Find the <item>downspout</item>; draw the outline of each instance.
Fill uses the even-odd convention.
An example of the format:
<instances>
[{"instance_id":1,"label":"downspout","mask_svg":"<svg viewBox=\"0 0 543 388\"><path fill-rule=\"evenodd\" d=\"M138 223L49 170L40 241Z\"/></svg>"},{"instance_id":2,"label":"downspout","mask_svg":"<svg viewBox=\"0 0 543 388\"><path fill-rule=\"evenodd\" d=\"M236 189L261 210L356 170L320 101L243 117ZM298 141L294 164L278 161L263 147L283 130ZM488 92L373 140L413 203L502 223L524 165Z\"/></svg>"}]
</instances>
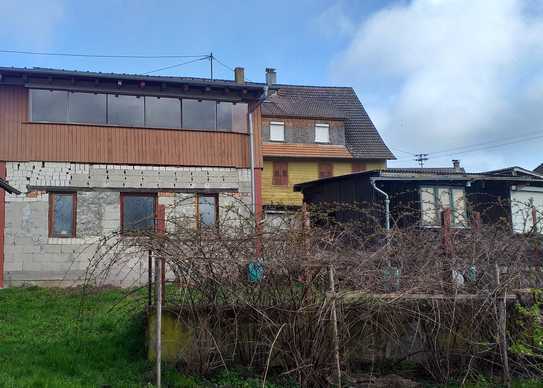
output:
<instances>
[{"instance_id":1,"label":"downspout","mask_svg":"<svg viewBox=\"0 0 543 388\"><path fill-rule=\"evenodd\" d=\"M390 202L389 195L381 189L376 186L375 179L371 179L371 184L374 190L381 194L385 197L385 228L387 232L387 234L390 229Z\"/></svg>"},{"instance_id":2,"label":"downspout","mask_svg":"<svg viewBox=\"0 0 543 388\"><path fill-rule=\"evenodd\" d=\"M256 193L255 170L255 164L254 145L253 122L253 117L252 113L249 113L249 130L250 152L250 159L251 177L251 199L253 215L256 217Z\"/></svg>"}]
</instances>

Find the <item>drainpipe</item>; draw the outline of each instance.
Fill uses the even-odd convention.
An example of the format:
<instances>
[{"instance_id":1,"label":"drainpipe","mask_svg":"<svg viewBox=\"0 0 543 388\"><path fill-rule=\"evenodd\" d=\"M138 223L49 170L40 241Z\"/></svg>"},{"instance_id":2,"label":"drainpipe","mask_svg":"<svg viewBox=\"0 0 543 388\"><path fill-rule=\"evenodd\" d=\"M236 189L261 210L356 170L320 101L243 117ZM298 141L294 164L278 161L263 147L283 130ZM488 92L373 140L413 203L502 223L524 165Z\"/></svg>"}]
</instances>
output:
<instances>
[{"instance_id":1,"label":"drainpipe","mask_svg":"<svg viewBox=\"0 0 543 388\"><path fill-rule=\"evenodd\" d=\"M385 192L377 187L374 179L372 179L371 182L373 189L380 193L381 194L385 197L385 228L387 232L387 234L390 229L390 202L389 195Z\"/></svg>"},{"instance_id":2,"label":"drainpipe","mask_svg":"<svg viewBox=\"0 0 543 388\"><path fill-rule=\"evenodd\" d=\"M255 217L256 217L256 190L255 173L254 169L255 165L254 144L253 123L253 117L252 113L249 113L249 131L250 151L251 161L250 159L251 177L251 194L252 210Z\"/></svg>"}]
</instances>

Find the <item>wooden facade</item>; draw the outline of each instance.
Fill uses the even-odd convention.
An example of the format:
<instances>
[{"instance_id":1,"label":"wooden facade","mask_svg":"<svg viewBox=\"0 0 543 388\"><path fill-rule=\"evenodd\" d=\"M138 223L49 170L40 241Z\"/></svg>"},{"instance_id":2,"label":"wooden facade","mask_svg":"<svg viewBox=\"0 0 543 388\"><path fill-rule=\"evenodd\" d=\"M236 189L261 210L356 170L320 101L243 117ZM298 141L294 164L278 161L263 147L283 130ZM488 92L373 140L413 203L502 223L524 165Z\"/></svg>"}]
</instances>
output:
<instances>
[{"instance_id":1,"label":"wooden facade","mask_svg":"<svg viewBox=\"0 0 543 388\"><path fill-rule=\"evenodd\" d=\"M86 125L63 123L33 123L28 121L28 89L22 86L0 86L0 161L65 161L85 163L116 164L229 167L246 168L250 167L250 146L249 133L188 130L160 129L103 125ZM255 167L261 167L260 132L260 108L255 108L253 115L253 120L255 139Z\"/></svg>"}]
</instances>

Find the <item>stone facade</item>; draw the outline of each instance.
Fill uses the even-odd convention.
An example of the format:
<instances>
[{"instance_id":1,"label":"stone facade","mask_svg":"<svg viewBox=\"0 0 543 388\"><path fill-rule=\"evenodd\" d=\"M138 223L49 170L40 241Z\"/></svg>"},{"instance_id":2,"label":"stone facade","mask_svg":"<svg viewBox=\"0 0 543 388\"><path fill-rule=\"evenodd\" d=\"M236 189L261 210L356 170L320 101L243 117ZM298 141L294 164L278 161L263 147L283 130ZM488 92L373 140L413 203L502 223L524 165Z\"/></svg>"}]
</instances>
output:
<instances>
[{"instance_id":1,"label":"stone facade","mask_svg":"<svg viewBox=\"0 0 543 388\"><path fill-rule=\"evenodd\" d=\"M23 283L57 285L68 285L81 283L100 238L118 232L120 228L120 193L132 191L156 192L159 205L165 205L167 218L180 211L187 215L195 214L194 193L219 192L219 207L230 205L237 200L249 205L251 200L251 175L249 169L224 168L171 167L127 165L101 165L48 162L8 162L6 168L8 181L23 194L17 195L6 194L6 210L4 279L6 287ZM49 191L77 190L76 238L49 238ZM111 276L104 282L115 285L128 286L147 281L147 261L135 256L133 265L111 271ZM183 207L173 206L182 202Z\"/></svg>"},{"instance_id":2,"label":"stone facade","mask_svg":"<svg viewBox=\"0 0 543 388\"><path fill-rule=\"evenodd\" d=\"M315 144L315 124L329 124L329 128L330 144L337 145L345 145L345 131L343 121L331 120L293 119L287 118L268 118L264 117L262 120L262 133L263 141L270 141L270 122L284 122L284 127L285 143Z\"/></svg>"}]
</instances>

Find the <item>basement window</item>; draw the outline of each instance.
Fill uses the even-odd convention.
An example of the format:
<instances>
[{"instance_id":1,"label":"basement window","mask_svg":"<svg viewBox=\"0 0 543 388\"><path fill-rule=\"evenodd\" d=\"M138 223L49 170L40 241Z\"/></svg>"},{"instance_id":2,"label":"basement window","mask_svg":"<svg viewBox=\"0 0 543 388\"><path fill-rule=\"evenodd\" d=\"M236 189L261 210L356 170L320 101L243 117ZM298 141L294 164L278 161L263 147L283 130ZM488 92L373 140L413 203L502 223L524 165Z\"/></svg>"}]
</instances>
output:
<instances>
[{"instance_id":1,"label":"basement window","mask_svg":"<svg viewBox=\"0 0 543 388\"><path fill-rule=\"evenodd\" d=\"M77 194L74 192L51 192L49 195L49 237L68 238L76 238L76 220Z\"/></svg>"},{"instance_id":2,"label":"basement window","mask_svg":"<svg viewBox=\"0 0 543 388\"><path fill-rule=\"evenodd\" d=\"M466 215L465 192L463 187L440 187L436 186L432 187L420 187L421 213L422 226L436 227L441 226L441 213L446 209L451 209L451 226L455 226L462 227L466 220Z\"/></svg>"},{"instance_id":3,"label":"basement window","mask_svg":"<svg viewBox=\"0 0 543 388\"><path fill-rule=\"evenodd\" d=\"M121 233L125 235L143 234L155 231L155 227L156 202L157 200L156 194L152 193L121 193Z\"/></svg>"},{"instance_id":4,"label":"basement window","mask_svg":"<svg viewBox=\"0 0 543 388\"><path fill-rule=\"evenodd\" d=\"M218 221L219 213L218 198L218 194L198 194L197 199L198 226L210 226L217 225Z\"/></svg>"}]
</instances>

